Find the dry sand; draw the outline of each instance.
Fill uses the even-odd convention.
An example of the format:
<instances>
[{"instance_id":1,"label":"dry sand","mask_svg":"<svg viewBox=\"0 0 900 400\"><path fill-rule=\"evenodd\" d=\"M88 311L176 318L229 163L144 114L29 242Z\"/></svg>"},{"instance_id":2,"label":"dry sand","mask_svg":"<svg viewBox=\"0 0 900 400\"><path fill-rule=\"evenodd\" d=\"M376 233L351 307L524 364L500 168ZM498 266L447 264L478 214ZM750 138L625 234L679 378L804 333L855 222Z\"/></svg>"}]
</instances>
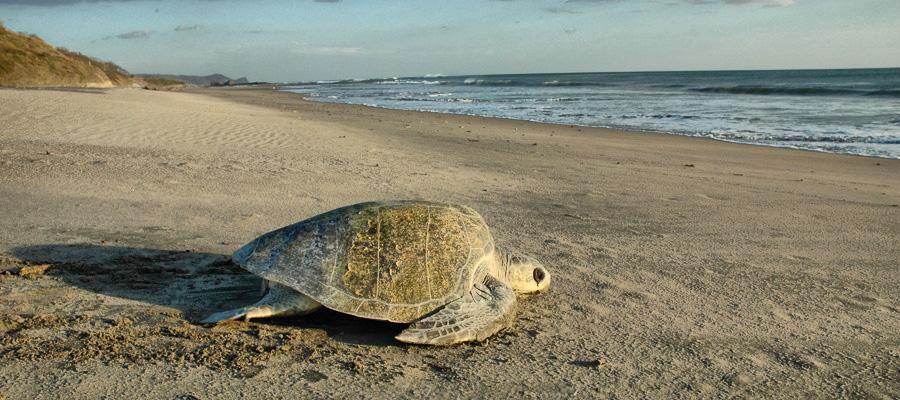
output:
<instances>
[{"instance_id":1,"label":"dry sand","mask_svg":"<svg viewBox=\"0 0 900 400\"><path fill-rule=\"evenodd\" d=\"M210 90L197 93L172 93L122 89L97 93L0 89L0 398L96 398L467 397L780 397L900 397L900 161L730 144L703 139L305 102L295 95L264 90ZM523 299L515 326L483 343L441 348L404 346L392 339L404 326L363 320L327 311L303 318L234 322L207 329L189 322L205 313L256 299L259 281L230 264L226 255L258 234L345 204L393 197L469 203L484 215L500 244L530 251L552 270L554 285L548 293Z\"/></svg>"}]
</instances>

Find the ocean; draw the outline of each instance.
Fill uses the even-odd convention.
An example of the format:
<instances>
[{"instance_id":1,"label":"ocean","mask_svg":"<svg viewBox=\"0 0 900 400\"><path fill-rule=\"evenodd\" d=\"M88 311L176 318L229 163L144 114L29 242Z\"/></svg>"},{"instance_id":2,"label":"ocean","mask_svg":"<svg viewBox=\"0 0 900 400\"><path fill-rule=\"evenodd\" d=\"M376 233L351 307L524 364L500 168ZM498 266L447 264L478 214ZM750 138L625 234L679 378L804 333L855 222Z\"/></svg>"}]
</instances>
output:
<instances>
[{"instance_id":1,"label":"ocean","mask_svg":"<svg viewBox=\"0 0 900 400\"><path fill-rule=\"evenodd\" d=\"M892 69L738 71L532 74L405 77L308 82L285 86L284 90L301 93L316 101L367 105L386 108L507 118L557 124L602 127L706 137L726 141L839 153L894 158L900 158L900 68Z\"/></svg>"}]
</instances>

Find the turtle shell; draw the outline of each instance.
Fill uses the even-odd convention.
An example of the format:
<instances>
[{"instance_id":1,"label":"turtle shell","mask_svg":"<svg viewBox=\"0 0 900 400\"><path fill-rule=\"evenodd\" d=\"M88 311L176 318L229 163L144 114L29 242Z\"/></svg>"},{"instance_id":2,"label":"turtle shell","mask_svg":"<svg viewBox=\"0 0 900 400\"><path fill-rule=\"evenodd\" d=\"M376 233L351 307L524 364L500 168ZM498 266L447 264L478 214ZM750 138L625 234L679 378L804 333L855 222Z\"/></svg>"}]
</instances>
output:
<instances>
[{"instance_id":1,"label":"turtle shell","mask_svg":"<svg viewBox=\"0 0 900 400\"><path fill-rule=\"evenodd\" d=\"M399 322L412 322L467 293L476 274L485 272L481 267L494 251L493 239L482 217L471 208L464 206L415 201L361 203L333 210L265 234L247 244L233 254L234 261L249 271L266 279L286 285L307 295L331 309L361 317Z\"/></svg>"}]
</instances>

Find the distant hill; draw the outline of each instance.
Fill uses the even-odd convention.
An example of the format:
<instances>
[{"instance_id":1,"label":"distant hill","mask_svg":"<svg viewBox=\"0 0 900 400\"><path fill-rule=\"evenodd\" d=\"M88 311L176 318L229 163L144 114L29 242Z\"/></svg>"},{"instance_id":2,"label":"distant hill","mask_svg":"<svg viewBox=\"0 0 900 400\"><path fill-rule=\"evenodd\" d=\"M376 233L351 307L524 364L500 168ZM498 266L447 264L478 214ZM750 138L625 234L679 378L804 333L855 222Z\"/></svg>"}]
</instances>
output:
<instances>
[{"instance_id":1,"label":"distant hill","mask_svg":"<svg viewBox=\"0 0 900 400\"><path fill-rule=\"evenodd\" d=\"M243 85L250 84L250 83L246 77L240 77L242 78L234 79L230 79L226 82L223 84L227 86Z\"/></svg>"},{"instance_id":2,"label":"distant hill","mask_svg":"<svg viewBox=\"0 0 900 400\"><path fill-rule=\"evenodd\" d=\"M135 80L123 69L115 64L97 60L81 54L64 49L51 46L35 35L27 35L10 31L0 24L0 86L23 87L99 87L130 86L134 84L144 84Z\"/></svg>"},{"instance_id":3,"label":"distant hill","mask_svg":"<svg viewBox=\"0 0 900 400\"><path fill-rule=\"evenodd\" d=\"M183 82L199 86L219 86L226 85L229 81L233 81L233 79L221 74L214 74L205 76L185 75L159 74L135 74L135 76L146 78L172 80Z\"/></svg>"}]
</instances>

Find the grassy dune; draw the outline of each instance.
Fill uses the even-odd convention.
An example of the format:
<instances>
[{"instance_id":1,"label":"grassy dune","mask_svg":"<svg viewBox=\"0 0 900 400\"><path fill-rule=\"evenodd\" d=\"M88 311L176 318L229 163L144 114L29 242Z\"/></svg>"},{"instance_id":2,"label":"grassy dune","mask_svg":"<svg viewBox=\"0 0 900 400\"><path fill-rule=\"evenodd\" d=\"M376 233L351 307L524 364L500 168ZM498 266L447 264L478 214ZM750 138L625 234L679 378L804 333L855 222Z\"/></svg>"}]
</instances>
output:
<instances>
[{"instance_id":1,"label":"grassy dune","mask_svg":"<svg viewBox=\"0 0 900 400\"><path fill-rule=\"evenodd\" d=\"M15 87L103 87L126 86L143 83L135 79L125 70L113 63L100 61L78 53L50 45L37 36L13 32L0 25L0 86Z\"/></svg>"}]
</instances>

